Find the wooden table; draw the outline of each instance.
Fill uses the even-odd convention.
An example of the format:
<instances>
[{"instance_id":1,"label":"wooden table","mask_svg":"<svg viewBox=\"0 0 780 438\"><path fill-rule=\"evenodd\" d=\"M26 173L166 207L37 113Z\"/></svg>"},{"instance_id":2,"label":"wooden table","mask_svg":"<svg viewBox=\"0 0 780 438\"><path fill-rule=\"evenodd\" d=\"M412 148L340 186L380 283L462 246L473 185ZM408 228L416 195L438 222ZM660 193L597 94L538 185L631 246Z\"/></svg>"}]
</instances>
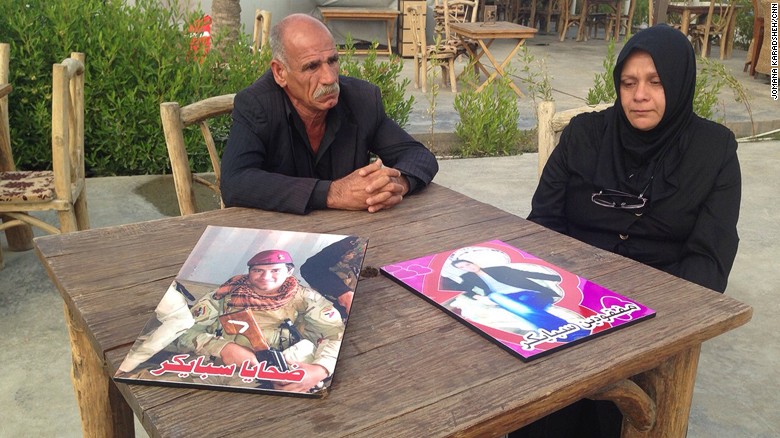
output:
<instances>
[{"instance_id":1,"label":"wooden table","mask_svg":"<svg viewBox=\"0 0 780 438\"><path fill-rule=\"evenodd\" d=\"M710 2L708 1L702 2L693 1L689 2L669 3L667 7L667 14L679 14L681 19L680 26L680 31L687 36L689 35L690 26L697 21L697 17L701 17L706 23L706 18L709 12ZM733 50L733 46L736 24L736 15L741 5L735 5L735 13L732 14L725 37L727 42L725 53L723 55L723 59L729 59ZM716 8L720 5L716 3Z\"/></svg>"},{"instance_id":2,"label":"wooden table","mask_svg":"<svg viewBox=\"0 0 780 438\"><path fill-rule=\"evenodd\" d=\"M400 12L396 9L384 8L350 7L317 7L323 18L323 22L326 24L331 20L346 20L369 21L384 21L386 26L387 45L387 49L386 53L388 56L392 55L392 33L395 25L395 21ZM364 49L360 50L356 49L355 54L366 54L370 51Z\"/></svg>"},{"instance_id":3,"label":"wooden table","mask_svg":"<svg viewBox=\"0 0 780 438\"><path fill-rule=\"evenodd\" d=\"M475 68L484 72L487 78L477 89L478 93L499 75L506 77L505 68L526 40L535 36L537 29L509 22L502 21L488 24L479 22L469 23L450 23L450 30L456 33L462 41L474 63ZM516 44L503 61L499 63L489 49L492 44L497 39L516 39ZM483 54L487 57L496 70L490 73L480 61ZM522 96L522 92L511 80L509 84L518 96ZM477 41L479 48L475 52L469 44L469 40Z\"/></svg>"},{"instance_id":4,"label":"wooden table","mask_svg":"<svg viewBox=\"0 0 780 438\"><path fill-rule=\"evenodd\" d=\"M396 208L378 213L321 211L301 216L235 208L35 239L39 255L64 299L72 334L87 343L75 346L85 436L121 436L131 422L133 409L150 436L276 436L281 430L287 436L464 437L499 436L630 376L652 395L658 408L654 428L642 435L627 424L624 436L684 437L701 343L750 321L752 309L736 300L548 230L509 213L434 184L420 194L407 198ZM329 396L323 400L166 387L114 384L106 378L115 371L205 228L215 225L360 235L370 238L364 269L473 243L499 239L646 304L658 313L654 318L525 363L383 275L360 280Z\"/></svg>"}]
</instances>

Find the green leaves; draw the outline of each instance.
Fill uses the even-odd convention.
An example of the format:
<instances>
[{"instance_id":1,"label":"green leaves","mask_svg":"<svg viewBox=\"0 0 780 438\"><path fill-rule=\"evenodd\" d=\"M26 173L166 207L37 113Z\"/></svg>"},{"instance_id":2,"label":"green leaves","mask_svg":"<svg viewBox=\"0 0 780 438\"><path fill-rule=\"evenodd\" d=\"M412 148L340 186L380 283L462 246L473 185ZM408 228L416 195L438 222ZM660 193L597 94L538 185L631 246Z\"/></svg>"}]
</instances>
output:
<instances>
[{"instance_id":1,"label":"green leaves","mask_svg":"<svg viewBox=\"0 0 780 438\"><path fill-rule=\"evenodd\" d=\"M86 53L85 116L85 159L90 172L97 175L121 175L169 172L169 164L159 113L159 104L165 101L177 101L184 105L211 96L236 92L253 82L268 66L271 56L266 52L257 55L250 52L248 35L219 58L211 53L200 60L190 51L191 38L186 29L202 12L183 14L175 1L165 7L158 0L136 0L132 7L121 0L25 0L26 7L20 8L18 0L0 0L0 40L11 44L10 80L14 87L9 99L11 134L16 164L21 169L43 169L51 167L51 65L65 58L74 50ZM206 154L193 153L193 168L197 171L209 171L210 163ZM227 115L221 123L223 133L231 122ZM200 140L194 128L190 140Z\"/></svg>"},{"instance_id":2,"label":"green leaves","mask_svg":"<svg viewBox=\"0 0 780 438\"><path fill-rule=\"evenodd\" d=\"M602 64L604 71L600 73L595 74L594 79L594 87L588 90L588 94L585 101L589 105L596 105L600 103L614 103L617 98L613 75L616 58L615 40L613 39L608 43L607 55Z\"/></svg>"},{"instance_id":3,"label":"green leaves","mask_svg":"<svg viewBox=\"0 0 780 438\"><path fill-rule=\"evenodd\" d=\"M377 42L372 43L365 58L361 61L355 57L355 49L352 37L348 34L346 38L345 53L341 55L339 63L341 74L365 80L372 83L380 88L384 107L387 115L403 128L408 122L414 100L413 96L405 97L405 90L411 81L407 78L399 79L403 69L402 59L393 54L388 61L377 62Z\"/></svg>"},{"instance_id":4,"label":"green leaves","mask_svg":"<svg viewBox=\"0 0 780 438\"><path fill-rule=\"evenodd\" d=\"M521 137L521 132L517 125L519 116L517 96L509 85L510 77L499 76L480 92L476 92L477 76L472 74L467 80L467 87L456 96L454 105L459 114L459 120L456 126L456 135L464 142L459 152L460 156L469 157L508 155L518 152L518 143Z\"/></svg>"}]
</instances>

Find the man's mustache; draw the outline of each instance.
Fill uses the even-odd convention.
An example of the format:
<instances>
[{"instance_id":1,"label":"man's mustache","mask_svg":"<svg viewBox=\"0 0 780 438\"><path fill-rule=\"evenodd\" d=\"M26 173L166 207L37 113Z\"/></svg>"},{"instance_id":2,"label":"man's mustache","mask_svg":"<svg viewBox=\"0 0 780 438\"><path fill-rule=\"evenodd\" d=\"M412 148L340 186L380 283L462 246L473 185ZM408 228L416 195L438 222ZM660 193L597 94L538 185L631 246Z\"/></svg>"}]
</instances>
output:
<instances>
[{"instance_id":1,"label":"man's mustache","mask_svg":"<svg viewBox=\"0 0 780 438\"><path fill-rule=\"evenodd\" d=\"M338 94L340 90L339 84L337 82L329 85L324 85L318 88L315 92L313 96L314 100L326 95Z\"/></svg>"}]
</instances>

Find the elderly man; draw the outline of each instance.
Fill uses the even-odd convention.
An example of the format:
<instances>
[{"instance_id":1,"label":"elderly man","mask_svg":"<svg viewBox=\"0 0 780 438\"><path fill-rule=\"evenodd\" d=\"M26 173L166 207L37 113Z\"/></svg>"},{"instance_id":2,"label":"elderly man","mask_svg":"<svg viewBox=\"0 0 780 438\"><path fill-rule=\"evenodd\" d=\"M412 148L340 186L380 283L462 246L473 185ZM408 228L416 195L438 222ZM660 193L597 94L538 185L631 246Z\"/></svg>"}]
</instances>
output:
<instances>
[{"instance_id":1,"label":"elderly man","mask_svg":"<svg viewBox=\"0 0 780 438\"><path fill-rule=\"evenodd\" d=\"M222 363L241 365L245 360L256 366L258 361L248 338L241 334L229 335L223 329L219 320L220 315L226 314L245 309L249 309L269 346L281 351L287 363L305 371L304 381L292 383L276 383L274 388L287 391L306 392L333 373L341 343L344 327L340 314L329 301L314 290L300 285L293 275L294 265L290 254L281 250L267 250L258 253L247 262L249 273L234 276L213 292L206 295L196 302L191 311L195 324L176 340L176 347L181 351L187 351L220 359ZM292 336L286 323L287 319L297 327L303 327L302 339L292 345L286 345Z\"/></svg>"},{"instance_id":2,"label":"elderly man","mask_svg":"<svg viewBox=\"0 0 780 438\"><path fill-rule=\"evenodd\" d=\"M253 84L236 95L232 127L222 161L221 195L227 206L240 206L304 214L312 210L329 208L375 212L398 205L404 196L424 188L436 174L438 165L433 154L385 115L378 87L354 78L339 76L339 58L334 39L323 23L306 14L293 14L280 21L271 31L270 41L273 58L270 69ZM371 152L380 158L370 164Z\"/></svg>"}]
</instances>

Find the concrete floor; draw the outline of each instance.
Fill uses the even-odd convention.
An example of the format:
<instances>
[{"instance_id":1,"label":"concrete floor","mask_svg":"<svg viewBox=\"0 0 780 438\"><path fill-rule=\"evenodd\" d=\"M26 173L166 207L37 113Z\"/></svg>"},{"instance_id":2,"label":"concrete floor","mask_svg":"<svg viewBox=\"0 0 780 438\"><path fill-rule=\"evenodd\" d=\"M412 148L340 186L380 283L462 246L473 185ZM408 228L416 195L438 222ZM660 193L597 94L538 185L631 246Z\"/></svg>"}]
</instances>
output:
<instances>
[{"instance_id":1,"label":"concrete floor","mask_svg":"<svg viewBox=\"0 0 780 438\"><path fill-rule=\"evenodd\" d=\"M780 225L774 211L777 182L773 178L780 165L780 141L740 143L739 155L743 174L743 198L739 228L741 243L726 293L755 307L751 323L703 344L689 427L689 437L780 437L780 383L773 372L780 353L774 322L780 308L771 291L780 283L780 270L775 259L780 253ZM62 312L62 301L33 252L9 253L4 235L0 241L4 250L5 268L0 272L0 361L7 369L0 376L0 437L75 437L81 434L77 407L69 378L70 350ZM513 157L442 160L435 182L524 217L530 209L530 199L536 184L536 153ZM90 178L87 187L92 228L155 219L178 214L171 176L150 176ZM561 43L551 36L542 35L529 42L529 50L538 58L544 58L553 80L554 96L560 109L580 106L607 52L603 39L577 43L571 40ZM738 50L726 65L750 91L754 116L765 128L779 123L780 105L769 97L769 84L761 79L751 79L741 71L745 53ZM452 93L443 88L438 92L435 132L452 132L457 116L452 108ZM426 96L410 87L409 92L417 99L408 131L422 135L430 130L429 104ZM730 90L723 93L725 123L742 129L747 118L745 108L731 100ZM522 125L533 126L533 104L527 99L520 99ZM411 79L411 62L405 61L405 73ZM494 45L498 54L507 49L498 42ZM44 219L56 224L55 216L43 214ZM138 436L146 436L137 424Z\"/></svg>"}]
</instances>

